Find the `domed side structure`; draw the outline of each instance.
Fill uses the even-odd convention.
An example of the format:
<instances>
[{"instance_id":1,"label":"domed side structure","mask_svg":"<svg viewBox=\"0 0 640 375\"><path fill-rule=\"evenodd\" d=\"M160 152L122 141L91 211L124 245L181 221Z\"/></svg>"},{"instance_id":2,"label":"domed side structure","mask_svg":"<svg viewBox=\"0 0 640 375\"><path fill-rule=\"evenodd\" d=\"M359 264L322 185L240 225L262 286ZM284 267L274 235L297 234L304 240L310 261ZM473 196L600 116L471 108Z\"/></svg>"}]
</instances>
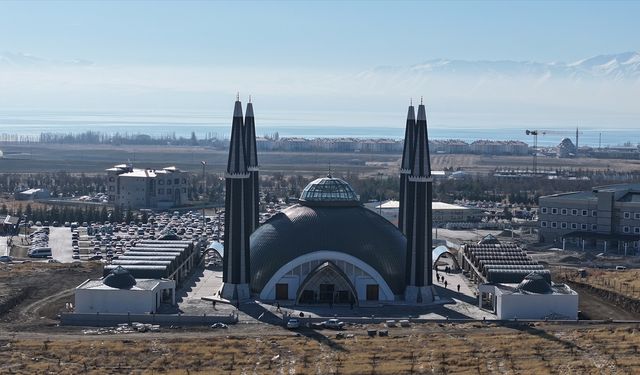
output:
<instances>
[{"instance_id":1,"label":"domed side structure","mask_svg":"<svg viewBox=\"0 0 640 375\"><path fill-rule=\"evenodd\" d=\"M538 294L549 294L553 293L553 291L550 284L545 280L543 276L537 273L531 273L524 278L522 282L518 285L517 289L523 292Z\"/></svg>"},{"instance_id":2,"label":"domed side structure","mask_svg":"<svg viewBox=\"0 0 640 375\"><path fill-rule=\"evenodd\" d=\"M127 270L120 266L118 266L105 277L102 282L106 285L113 288L124 289L129 289L136 285L137 283L134 277Z\"/></svg>"},{"instance_id":3,"label":"domed side structure","mask_svg":"<svg viewBox=\"0 0 640 375\"><path fill-rule=\"evenodd\" d=\"M293 300L307 302L347 302L351 297L356 301L376 300L391 301L404 292L404 276L406 239L396 227L384 218L360 205L343 206L330 204L327 199L324 205L308 204L304 201L286 209L266 221L251 237L251 291L265 300ZM330 292L334 293L334 301L327 301L325 296ZM314 270L318 271L318 280L311 280ZM351 284L357 296L350 295ZM318 267L328 262L332 267ZM303 284L315 286L305 290ZM348 280L337 280L341 274ZM323 276L333 280L322 281ZM327 272L331 269L341 272Z\"/></svg>"}]
</instances>

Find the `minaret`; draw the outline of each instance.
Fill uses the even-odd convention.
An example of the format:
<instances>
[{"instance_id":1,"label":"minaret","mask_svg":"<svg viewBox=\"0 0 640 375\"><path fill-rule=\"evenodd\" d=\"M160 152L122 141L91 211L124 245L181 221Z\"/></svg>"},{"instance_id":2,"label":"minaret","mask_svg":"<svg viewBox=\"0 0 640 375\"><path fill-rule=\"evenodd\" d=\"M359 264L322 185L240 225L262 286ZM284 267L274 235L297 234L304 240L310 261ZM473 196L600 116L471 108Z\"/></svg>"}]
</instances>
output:
<instances>
[{"instance_id":1,"label":"minaret","mask_svg":"<svg viewBox=\"0 0 640 375\"><path fill-rule=\"evenodd\" d=\"M250 198L248 202L248 211L251 221L249 228L249 233L253 233L259 225L259 174L255 128L255 122L251 98L249 98L245 115L244 128L244 138L248 170L250 174L250 181L248 186Z\"/></svg>"},{"instance_id":2,"label":"minaret","mask_svg":"<svg viewBox=\"0 0 640 375\"><path fill-rule=\"evenodd\" d=\"M408 182L410 186L406 209L409 211L407 217L407 247L406 260L407 258L405 301L411 303L429 303L433 301L434 295L432 284L432 181L425 105L419 104L415 133L414 146L414 152L411 162L411 171L408 177Z\"/></svg>"},{"instance_id":3,"label":"minaret","mask_svg":"<svg viewBox=\"0 0 640 375\"><path fill-rule=\"evenodd\" d=\"M398 227L402 233L406 236L407 232L406 228L407 224L407 200L409 196L408 190L409 186L408 181L408 177L411 172L411 162L413 154L415 123L415 112L412 103L410 103L406 123L402 160L400 170L400 187L399 208Z\"/></svg>"},{"instance_id":4,"label":"minaret","mask_svg":"<svg viewBox=\"0 0 640 375\"><path fill-rule=\"evenodd\" d=\"M229 155L225 179L226 186L225 203L224 255L223 262L223 284L220 293L221 297L228 300L242 300L250 297L249 287L250 277L249 234L249 215L247 215L247 205L250 199L249 192L250 174L248 170L244 139L242 105L238 98L235 103L229 151Z\"/></svg>"}]
</instances>

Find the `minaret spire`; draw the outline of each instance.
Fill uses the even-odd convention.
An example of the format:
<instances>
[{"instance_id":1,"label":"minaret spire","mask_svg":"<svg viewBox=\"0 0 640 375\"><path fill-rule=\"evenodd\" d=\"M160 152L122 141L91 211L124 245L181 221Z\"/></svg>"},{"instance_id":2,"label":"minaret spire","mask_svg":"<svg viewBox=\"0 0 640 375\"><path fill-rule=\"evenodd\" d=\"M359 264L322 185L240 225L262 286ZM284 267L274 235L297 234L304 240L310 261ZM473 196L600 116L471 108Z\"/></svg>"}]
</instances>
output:
<instances>
[{"instance_id":1,"label":"minaret spire","mask_svg":"<svg viewBox=\"0 0 640 375\"><path fill-rule=\"evenodd\" d=\"M250 199L249 194L249 184L250 174L248 170L248 160L245 148L242 107L238 94L235 102L227 167L225 177L225 220L224 243L223 272L223 284L220 292L221 298L238 301L250 298L249 286L250 278L249 233L249 226L247 210L247 203Z\"/></svg>"},{"instance_id":2,"label":"minaret spire","mask_svg":"<svg viewBox=\"0 0 640 375\"><path fill-rule=\"evenodd\" d=\"M249 101L247 105L244 124L244 139L247 158L247 168L250 175L248 186L250 198L247 205L248 213L250 222L249 233L255 231L259 225L259 167L257 155L257 146L255 130L255 121L251 97L249 97Z\"/></svg>"},{"instance_id":3,"label":"minaret spire","mask_svg":"<svg viewBox=\"0 0 640 375\"><path fill-rule=\"evenodd\" d=\"M408 177L408 196L405 210L410 211L406 213L407 220L406 230L407 244L407 254L405 301L412 303L429 303L433 301L434 293L432 286L432 183L426 114L426 110L421 97L421 103L418 108L418 112L413 141L414 147L410 165L410 173Z\"/></svg>"},{"instance_id":4,"label":"minaret spire","mask_svg":"<svg viewBox=\"0 0 640 375\"><path fill-rule=\"evenodd\" d=\"M415 111L412 103L412 99L410 99L410 105L408 109L405 132L405 136L400 171L400 197L398 227L403 234L407 235L406 227L407 223L407 199L410 195L408 191L409 187L408 181L408 177L411 171L410 163L413 157L415 126Z\"/></svg>"}]
</instances>

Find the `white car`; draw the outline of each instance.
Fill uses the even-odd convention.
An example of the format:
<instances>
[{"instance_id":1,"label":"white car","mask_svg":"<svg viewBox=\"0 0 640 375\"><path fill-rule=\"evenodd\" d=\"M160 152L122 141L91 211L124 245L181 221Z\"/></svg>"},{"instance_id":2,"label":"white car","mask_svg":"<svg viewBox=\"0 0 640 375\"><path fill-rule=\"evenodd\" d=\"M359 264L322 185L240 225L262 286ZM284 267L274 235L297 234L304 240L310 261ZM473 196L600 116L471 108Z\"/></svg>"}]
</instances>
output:
<instances>
[{"instance_id":1,"label":"white car","mask_svg":"<svg viewBox=\"0 0 640 375\"><path fill-rule=\"evenodd\" d=\"M330 319L322 323L323 327L329 329L341 330L344 326L344 322L340 321L339 320L334 318L335 319Z\"/></svg>"},{"instance_id":2,"label":"white car","mask_svg":"<svg viewBox=\"0 0 640 375\"><path fill-rule=\"evenodd\" d=\"M290 329L297 329L300 327L300 323L298 319L294 318L292 318L287 321L287 328Z\"/></svg>"}]
</instances>

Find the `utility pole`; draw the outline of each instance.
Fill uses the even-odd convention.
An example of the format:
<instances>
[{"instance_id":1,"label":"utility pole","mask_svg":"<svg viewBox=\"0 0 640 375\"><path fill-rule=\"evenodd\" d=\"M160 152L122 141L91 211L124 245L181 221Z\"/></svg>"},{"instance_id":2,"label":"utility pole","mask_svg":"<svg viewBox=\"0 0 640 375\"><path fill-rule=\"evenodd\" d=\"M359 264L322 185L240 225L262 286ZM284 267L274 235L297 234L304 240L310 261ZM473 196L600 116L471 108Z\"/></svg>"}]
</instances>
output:
<instances>
[{"instance_id":1,"label":"utility pole","mask_svg":"<svg viewBox=\"0 0 640 375\"><path fill-rule=\"evenodd\" d=\"M202 186L203 196L205 197L207 196L206 187L206 176L205 171L206 165L206 161L202 160L204 161L201 161L202 167ZM205 222L206 221L205 216L205 206L203 201L202 214L202 223L203 233L204 235L205 225L206 227Z\"/></svg>"}]
</instances>

